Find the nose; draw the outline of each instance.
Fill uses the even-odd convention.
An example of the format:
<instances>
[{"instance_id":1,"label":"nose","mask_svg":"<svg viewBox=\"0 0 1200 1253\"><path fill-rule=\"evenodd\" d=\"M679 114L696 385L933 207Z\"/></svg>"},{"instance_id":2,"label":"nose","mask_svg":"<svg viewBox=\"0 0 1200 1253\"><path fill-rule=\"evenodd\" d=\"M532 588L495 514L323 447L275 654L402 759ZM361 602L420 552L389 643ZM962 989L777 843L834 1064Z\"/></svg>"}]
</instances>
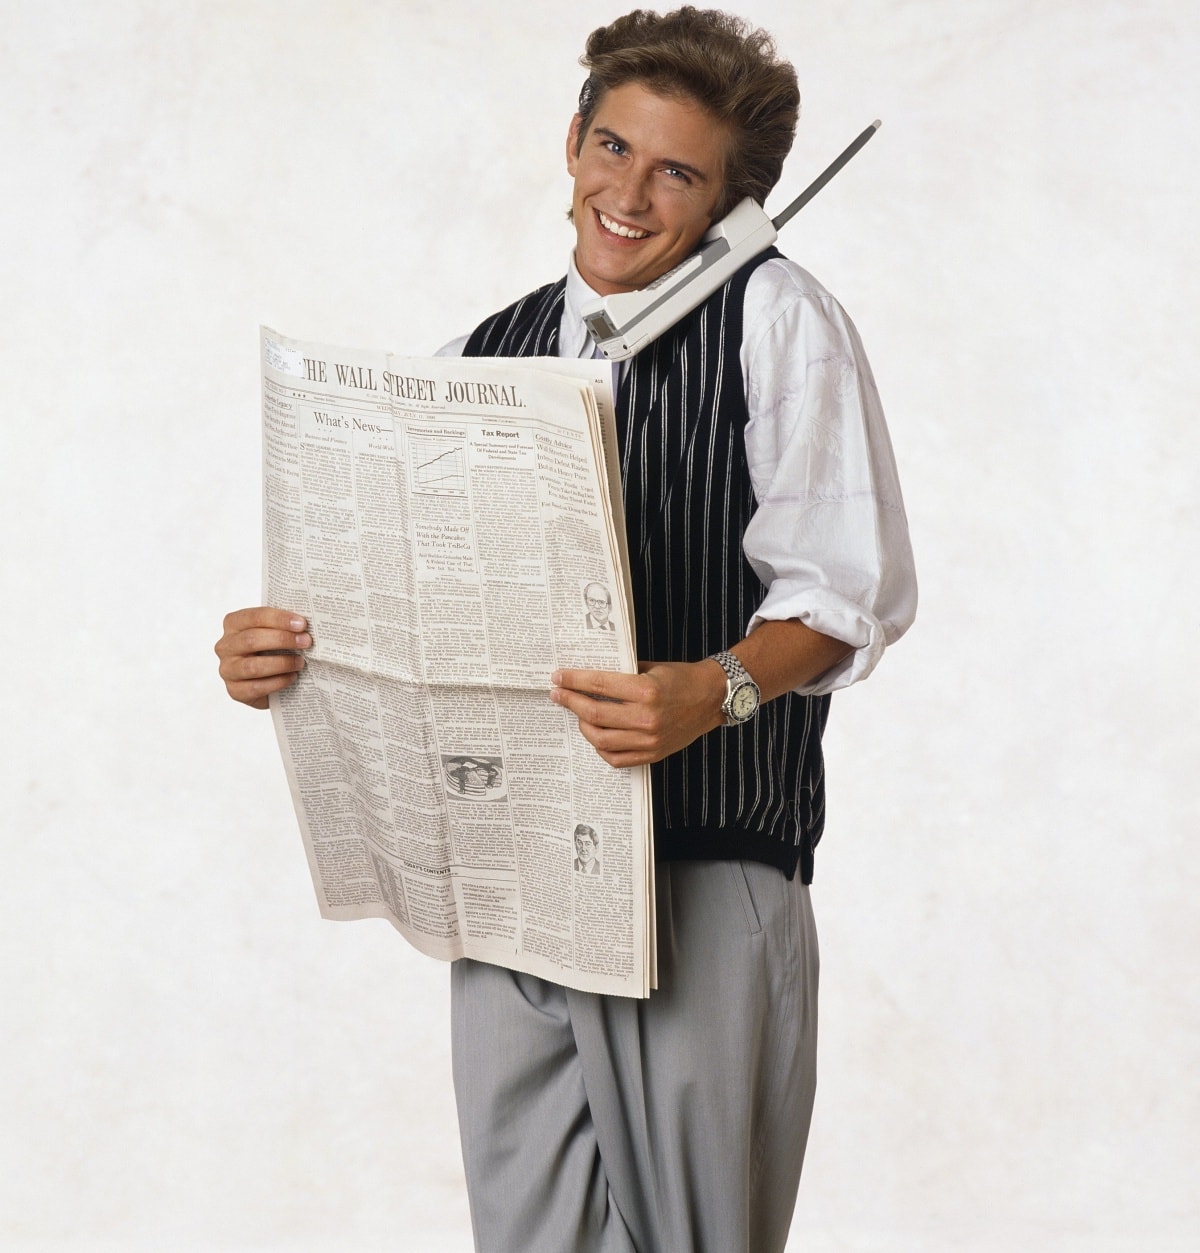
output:
<instances>
[{"instance_id":1,"label":"nose","mask_svg":"<svg viewBox=\"0 0 1200 1253\"><path fill-rule=\"evenodd\" d=\"M633 214L646 210L649 206L649 179L644 172L634 169L627 169L623 174L618 188L615 207L617 211L626 214Z\"/></svg>"}]
</instances>

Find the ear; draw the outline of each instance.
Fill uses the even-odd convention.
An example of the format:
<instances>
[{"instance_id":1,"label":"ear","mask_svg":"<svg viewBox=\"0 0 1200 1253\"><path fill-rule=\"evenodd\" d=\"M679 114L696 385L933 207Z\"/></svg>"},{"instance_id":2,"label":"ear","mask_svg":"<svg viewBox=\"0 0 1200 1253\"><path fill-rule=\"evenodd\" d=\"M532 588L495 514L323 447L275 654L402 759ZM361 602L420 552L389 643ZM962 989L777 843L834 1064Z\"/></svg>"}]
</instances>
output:
<instances>
[{"instance_id":1,"label":"ear","mask_svg":"<svg viewBox=\"0 0 1200 1253\"><path fill-rule=\"evenodd\" d=\"M570 125L566 142L566 157L568 174L574 178L578 157L578 150L582 120L581 115L576 113L573 117Z\"/></svg>"}]
</instances>

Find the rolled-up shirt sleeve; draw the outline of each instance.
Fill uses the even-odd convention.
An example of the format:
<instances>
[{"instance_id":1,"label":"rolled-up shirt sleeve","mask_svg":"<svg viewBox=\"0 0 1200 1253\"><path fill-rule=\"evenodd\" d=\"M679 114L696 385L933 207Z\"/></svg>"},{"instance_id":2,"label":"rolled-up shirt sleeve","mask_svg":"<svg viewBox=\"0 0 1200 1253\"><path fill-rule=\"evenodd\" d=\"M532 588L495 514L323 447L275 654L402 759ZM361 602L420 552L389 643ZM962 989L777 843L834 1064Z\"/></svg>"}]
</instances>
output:
<instances>
[{"instance_id":1,"label":"rolled-up shirt sleeve","mask_svg":"<svg viewBox=\"0 0 1200 1253\"><path fill-rule=\"evenodd\" d=\"M757 269L747 290L742 358L749 415L744 442L757 508L742 540L745 555L767 590L746 631L769 619L798 619L817 632L842 640L855 650L842 662L796 691L814 695L846 687L870 674L886 649L906 631L916 612L916 580L908 529L893 453L877 390L856 329L836 301L800 268L786 261L769 261Z\"/></svg>"},{"instance_id":2,"label":"rolled-up shirt sleeve","mask_svg":"<svg viewBox=\"0 0 1200 1253\"><path fill-rule=\"evenodd\" d=\"M437 350L435 357L461 357L469 339L469 335L462 335L449 341Z\"/></svg>"}]
</instances>

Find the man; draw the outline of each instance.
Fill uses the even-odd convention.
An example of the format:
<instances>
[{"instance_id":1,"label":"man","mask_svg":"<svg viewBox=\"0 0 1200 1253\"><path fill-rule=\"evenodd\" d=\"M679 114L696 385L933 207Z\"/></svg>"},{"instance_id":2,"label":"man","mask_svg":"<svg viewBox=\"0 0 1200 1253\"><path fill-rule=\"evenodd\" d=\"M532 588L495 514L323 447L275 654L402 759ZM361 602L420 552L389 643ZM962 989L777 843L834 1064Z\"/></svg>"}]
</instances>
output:
<instances>
[{"instance_id":1,"label":"man","mask_svg":"<svg viewBox=\"0 0 1200 1253\"><path fill-rule=\"evenodd\" d=\"M899 486L873 380L853 325L811 276L770 250L630 363L621 376L619 425L640 673L558 670L549 697L578 718L582 733L610 766L652 765L660 988L644 1001L581 993L478 961L452 964L452 1025L455 1083L473 1224L479 1250L756 1253L784 1248L794 1206L815 1090L817 947L808 885L825 812L821 737L831 691L865 677L915 614L915 585ZM762 203L780 175L799 109L795 76L766 35L722 14L686 8L662 17L639 10L591 34L583 61L589 72L565 145L577 244L565 279L531 293L449 348L471 355L593 355L578 309L589 297L643 287L689 255L712 222L748 194ZM217 649L230 695L257 706L294 679L311 640L303 620L281 610L259 609L230 614Z\"/></svg>"},{"instance_id":2,"label":"man","mask_svg":"<svg viewBox=\"0 0 1200 1253\"><path fill-rule=\"evenodd\" d=\"M584 590L584 598L586 607L585 625L588 630L615 631L614 624L610 621L611 607L611 595L604 585L592 582Z\"/></svg>"},{"instance_id":3,"label":"man","mask_svg":"<svg viewBox=\"0 0 1200 1253\"><path fill-rule=\"evenodd\" d=\"M574 860L574 868L577 873L599 876L602 871L597 854L599 837L594 828L588 824L578 823L574 830L573 837L577 855Z\"/></svg>"}]
</instances>

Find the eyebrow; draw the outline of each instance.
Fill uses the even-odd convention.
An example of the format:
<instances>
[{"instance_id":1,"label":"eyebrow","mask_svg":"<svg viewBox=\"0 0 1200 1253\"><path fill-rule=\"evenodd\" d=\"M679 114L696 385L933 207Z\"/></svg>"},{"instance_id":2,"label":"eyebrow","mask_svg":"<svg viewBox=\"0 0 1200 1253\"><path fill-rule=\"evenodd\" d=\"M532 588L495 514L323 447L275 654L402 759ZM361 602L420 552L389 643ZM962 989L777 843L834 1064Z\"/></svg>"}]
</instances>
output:
<instances>
[{"instance_id":1,"label":"eyebrow","mask_svg":"<svg viewBox=\"0 0 1200 1253\"><path fill-rule=\"evenodd\" d=\"M695 177L699 181L705 183L709 182L709 175L700 169L685 162L667 158L660 158L658 163L687 173ZM617 142L628 149L632 147L628 141L615 132L605 127L596 126L592 133Z\"/></svg>"}]
</instances>

